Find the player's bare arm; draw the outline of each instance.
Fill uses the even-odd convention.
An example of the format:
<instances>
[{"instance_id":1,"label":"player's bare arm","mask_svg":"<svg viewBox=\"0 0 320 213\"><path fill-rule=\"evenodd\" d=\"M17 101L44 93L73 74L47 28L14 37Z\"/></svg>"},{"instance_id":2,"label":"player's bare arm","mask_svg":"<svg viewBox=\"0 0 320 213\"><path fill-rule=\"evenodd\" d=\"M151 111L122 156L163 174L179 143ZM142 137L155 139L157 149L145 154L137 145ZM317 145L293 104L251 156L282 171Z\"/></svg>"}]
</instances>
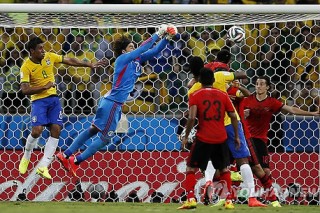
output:
<instances>
[{"instance_id":1,"label":"player's bare arm","mask_svg":"<svg viewBox=\"0 0 320 213\"><path fill-rule=\"evenodd\" d=\"M238 129L238 122L237 117L235 112L227 112L227 113L231 120L231 123L234 129L235 137L236 148L239 148L241 143L240 142L239 134Z\"/></svg>"},{"instance_id":2,"label":"player's bare arm","mask_svg":"<svg viewBox=\"0 0 320 213\"><path fill-rule=\"evenodd\" d=\"M107 60L105 59L103 59L95 63L88 62L79 60L80 59L74 58L63 58L62 64L63 63L71 66L80 67L89 67L93 69L101 66L106 66L107 64Z\"/></svg>"},{"instance_id":3,"label":"player's bare arm","mask_svg":"<svg viewBox=\"0 0 320 213\"><path fill-rule=\"evenodd\" d=\"M242 71L236 71L238 72L234 72L234 79L246 79L247 77L247 76L246 72Z\"/></svg>"},{"instance_id":4,"label":"player's bare arm","mask_svg":"<svg viewBox=\"0 0 320 213\"><path fill-rule=\"evenodd\" d=\"M197 107L196 105L192 105L189 109L189 114L186 126L186 132L185 137L182 138L182 150L185 150L185 147L188 141L188 138L192 128L193 128L196 118L197 112Z\"/></svg>"},{"instance_id":5,"label":"player's bare arm","mask_svg":"<svg viewBox=\"0 0 320 213\"><path fill-rule=\"evenodd\" d=\"M189 90L196 82L196 79L194 78L192 78L188 83L187 86Z\"/></svg>"},{"instance_id":6,"label":"player's bare arm","mask_svg":"<svg viewBox=\"0 0 320 213\"><path fill-rule=\"evenodd\" d=\"M237 87L240 91L241 93L239 94L239 98L247 97L252 94L251 93L251 92L240 84L239 80L235 80L232 82L232 86L235 87Z\"/></svg>"},{"instance_id":7,"label":"player's bare arm","mask_svg":"<svg viewBox=\"0 0 320 213\"><path fill-rule=\"evenodd\" d=\"M51 88L51 87L55 87L55 83L51 82L48 82L46 85L37 87L30 87L30 84L28 83L21 83L21 89L23 94L26 95L32 95L40 93Z\"/></svg>"},{"instance_id":8,"label":"player's bare arm","mask_svg":"<svg viewBox=\"0 0 320 213\"><path fill-rule=\"evenodd\" d=\"M311 116L319 116L320 114L320 110L319 110L315 112L311 112L300 109L296 107L285 105L284 105L281 110L281 111L285 113L289 113L294 115Z\"/></svg>"},{"instance_id":9,"label":"player's bare arm","mask_svg":"<svg viewBox=\"0 0 320 213\"><path fill-rule=\"evenodd\" d=\"M239 87L240 93L241 91L241 96L239 97L247 97L251 95L251 92L247 89L244 87L240 85Z\"/></svg>"}]
</instances>

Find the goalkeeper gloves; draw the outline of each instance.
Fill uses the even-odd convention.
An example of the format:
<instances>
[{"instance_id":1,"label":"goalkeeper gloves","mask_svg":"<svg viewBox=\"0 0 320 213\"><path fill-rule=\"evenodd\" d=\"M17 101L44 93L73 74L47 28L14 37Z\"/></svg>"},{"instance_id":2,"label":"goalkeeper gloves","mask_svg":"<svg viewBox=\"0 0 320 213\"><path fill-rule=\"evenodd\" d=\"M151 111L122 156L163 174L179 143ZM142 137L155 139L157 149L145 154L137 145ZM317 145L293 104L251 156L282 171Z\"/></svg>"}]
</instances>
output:
<instances>
[{"instance_id":1,"label":"goalkeeper gloves","mask_svg":"<svg viewBox=\"0 0 320 213\"><path fill-rule=\"evenodd\" d=\"M168 25L165 24L161 24L163 25L159 25L161 26L159 27L157 32L155 33L161 38L167 31Z\"/></svg>"},{"instance_id":2,"label":"goalkeeper gloves","mask_svg":"<svg viewBox=\"0 0 320 213\"><path fill-rule=\"evenodd\" d=\"M170 24L168 24L166 32L167 32L167 34L166 38L169 40L171 40L176 34L177 36L178 31L176 27L174 25Z\"/></svg>"}]
</instances>

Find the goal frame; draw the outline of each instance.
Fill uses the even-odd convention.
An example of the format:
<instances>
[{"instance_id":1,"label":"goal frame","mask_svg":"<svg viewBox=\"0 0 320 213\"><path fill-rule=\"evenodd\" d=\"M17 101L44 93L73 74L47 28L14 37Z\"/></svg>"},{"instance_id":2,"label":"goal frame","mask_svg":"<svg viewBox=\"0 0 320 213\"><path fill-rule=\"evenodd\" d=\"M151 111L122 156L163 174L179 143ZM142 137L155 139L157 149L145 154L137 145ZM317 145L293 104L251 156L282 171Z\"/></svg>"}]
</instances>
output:
<instances>
[{"instance_id":1,"label":"goal frame","mask_svg":"<svg viewBox=\"0 0 320 213\"><path fill-rule=\"evenodd\" d=\"M91 5L66 4L0 4L0 14L14 13L60 13L78 14L91 13L114 14L114 13L127 14L132 14L136 15L143 14L147 15L152 14L173 14L177 15L182 14L196 14L200 16L208 14L240 14L238 15L245 14L250 16L250 14L273 14L278 15L282 14L295 15L297 21L308 20L295 14L308 14L315 15L317 21L320 19L320 5L236 5L186 5L168 4L156 5L152 4L148 5L138 4L134 5L130 4L106 4L100 5L90 4ZM133 160L142 160L145 156L136 151L130 156L124 159L129 161L134 156ZM17 186L22 188L35 180L39 179L34 178L35 174L33 174L23 183L25 184ZM186 157L186 153L182 156L178 155L179 159L179 171L182 175L182 169L184 165L182 162ZM36 200L43 201L49 199L53 199L53 197L43 195L42 197L35 199ZM175 182L171 183L166 181L167 186L173 188L179 184ZM54 188L56 192L63 183L63 182L50 186ZM102 26L97 26L102 28L115 27L115 25L104 25ZM177 152L172 152L173 156L167 156L171 159L175 159ZM174 16L170 16L167 20L162 21L166 23L170 22ZM120 156L119 159L123 156L121 152L116 152L114 156ZM311 161L316 158L307 158L311 156L304 156L304 159ZM15 199L19 192L17 191L11 200ZM144 196L148 198L144 200L149 202L152 197ZM154 158L157 159L157 153L152 153ZM228 24L236 24L237 20L232 22L228 22ZM61 28L70 28L70 26L58 26ZM122 190L124 195L127 189L127 188L122 189ZM75 27L81 27L77 21ZM203 26L210 25L201 23L199 26ZM86 25L85 28L90 28L92 25ZM143 191L146 194L149 188L148 188ZM167 187L161 186L161 189L163 190ZM148 153L144 152L144 154L148 157ZM228 25L225 23L221 23L221 25ZM143 186L147 187L146 184L142 183ZM112 161L113 165L117 164L113 161ZM123 25L118 28L124 28ZM9 185L12 182L7 181ZM106 161L101 162L107 164ZM279 21L272 21L273 22L281 22ZM135 184L131 187L134 188ZM159 19L157 23L160 23ZM293 159L299 159L299 157ZM175 164L169 166L175 166ZM24 27L23 23L21 26ZM46 25L47 27L51 25ZM160 160L162 160L160 155ZM38 27L39 25L34 26ZM290 158L291 156L286 157Z\"/></svg>"},{"instance_id":2,"label":"goal frame","mask_svg":"<svg viewBox=\"0 0 320 213\"><path fill-rule=\"evenodd\" d=\"M151 4L129 4L91 4L87 5L73 4L71 8L69 4L1 4L0 11L2 13L6 12L11 13L32 12L30 13L48 13L52 12L54 13L58 12L63 13L88 13L92 12L103 13L140 13L144 14L155 13L165 14L198 13L215 13L219 14L223 13L244 14L257 14L259 13L266 14L277 13L275 14L286 13L292 14L297 13L305 13L310 14L315 13L319 13L320 9L320 5L288 5L284 4L268 5L259 4L257 5L231 5L227 4L207 5L197 5L161 4L157 5Z\"/></svg>"}]
</instances>

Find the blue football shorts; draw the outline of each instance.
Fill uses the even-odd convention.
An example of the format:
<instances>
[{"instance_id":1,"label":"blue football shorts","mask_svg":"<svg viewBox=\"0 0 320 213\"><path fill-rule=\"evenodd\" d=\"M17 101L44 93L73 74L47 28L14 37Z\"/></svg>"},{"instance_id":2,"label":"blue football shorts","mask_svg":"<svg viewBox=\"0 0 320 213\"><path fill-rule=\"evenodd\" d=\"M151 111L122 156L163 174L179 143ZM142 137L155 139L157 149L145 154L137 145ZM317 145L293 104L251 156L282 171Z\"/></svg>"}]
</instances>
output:
<instances>
[{"instance_id":1,"label":"blue football shorts","mask_svg":"<svg viewBox=\"0 0 320 213\"><path fill-rule=\"evenodd\" d=\"M235 133L232 124L229 125L225 127L227 132L227 143L230 150L233 158L237 159L238 158L246 158L250 156L250 152L245 138L243 128L241 123L239 120L238 125L238 129L240 141L240 145L239 149L236 149L235 139L234 141Z\"/></svg>"},{"instance_id":2,"label":"blue football shorts","mask_svg":"<svg viewBox=\"0 0 320 213\"><path fill-rule=\"evenodd\" d=\"M101 98L99 102L97 111L95 116L92 122L92 124L98 128L103 136L106 138L111 138L114 134L121 117L121 114L122 104L108 99L103 97L104 98Z\"/></svg>"},{"instance_id":3,"label":"blue football shorts","mask_svg":"<svg viewBox=\"0 0 320 213\"><path fill-rule=\"evenodd\" d=\"M62 118L62 109L60 101L58 96L51 96L44 98L33 101L31 105L31 126L48 126L51 124L57 124L61 126L63 125Z\"/></svg>"}]
</instances>

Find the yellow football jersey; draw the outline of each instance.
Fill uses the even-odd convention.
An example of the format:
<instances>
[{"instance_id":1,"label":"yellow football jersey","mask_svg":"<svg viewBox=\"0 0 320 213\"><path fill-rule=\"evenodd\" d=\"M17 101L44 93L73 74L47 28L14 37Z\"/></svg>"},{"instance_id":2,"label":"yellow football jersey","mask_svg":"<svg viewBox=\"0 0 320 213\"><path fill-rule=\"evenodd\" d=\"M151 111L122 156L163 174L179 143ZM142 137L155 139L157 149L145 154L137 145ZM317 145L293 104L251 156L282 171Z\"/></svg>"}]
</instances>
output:
<instances>
[{"instance_id":1,"label":"yellow football jersey","mask_svg":"<svg viewBox=\"0 0 320 213\"><path fill-rule=\"evenodd\" d=\"M227 84L234 80L235 79L234 74L235 73L224 71L219 71L214 73L215 82L213 83L213 87L220 90L224 92L227 92ZM188 92L188 96L189 96L193 93L198 90L202 87L200 82L196 82L189 90Z\"/></svg>"},{"instance_id":2,"label":"yellow football jersey","mask_svg":"<svg viewBox=\"0 0 320 213\"><path fill-rule=\"evenodd\" d=\"M46 52L44 58L41 62L41 64L37 64L31 61L30 58L26 59L26 60L21 67L20 71L21 79L21 83L29 83L31 87L37 87L46 85L49 82L55 82L53 67L54 69L54 63L60 63L64 60L62 55L58 55L54 53ZM37 94L31 95L31 101L48 97L48 96L57 94L56 88L53 87L49 89Z\"/></svg>"},{"instance_id":3,"label":"yellow football jersey","mask_svg":"<svg viewBox=\"0 0 320 213\"><path fill-rule=\"evenodd\" d=\"M225 71L219 71L214 73L215 82L213 84L213 88L219 89L220 90L224 92L227 92L227 84L234 80L235 78L234 73ZM190 89L188 92L188 96L189 96L196 91L202 88L201 83L197 82L190 88ZM231 120L227 113L226 114L224 120L225 126L229 125L231 124ZM235 109L238 120L240 120L240 118L238 114Z\"/></svg>"}]
</instances>

